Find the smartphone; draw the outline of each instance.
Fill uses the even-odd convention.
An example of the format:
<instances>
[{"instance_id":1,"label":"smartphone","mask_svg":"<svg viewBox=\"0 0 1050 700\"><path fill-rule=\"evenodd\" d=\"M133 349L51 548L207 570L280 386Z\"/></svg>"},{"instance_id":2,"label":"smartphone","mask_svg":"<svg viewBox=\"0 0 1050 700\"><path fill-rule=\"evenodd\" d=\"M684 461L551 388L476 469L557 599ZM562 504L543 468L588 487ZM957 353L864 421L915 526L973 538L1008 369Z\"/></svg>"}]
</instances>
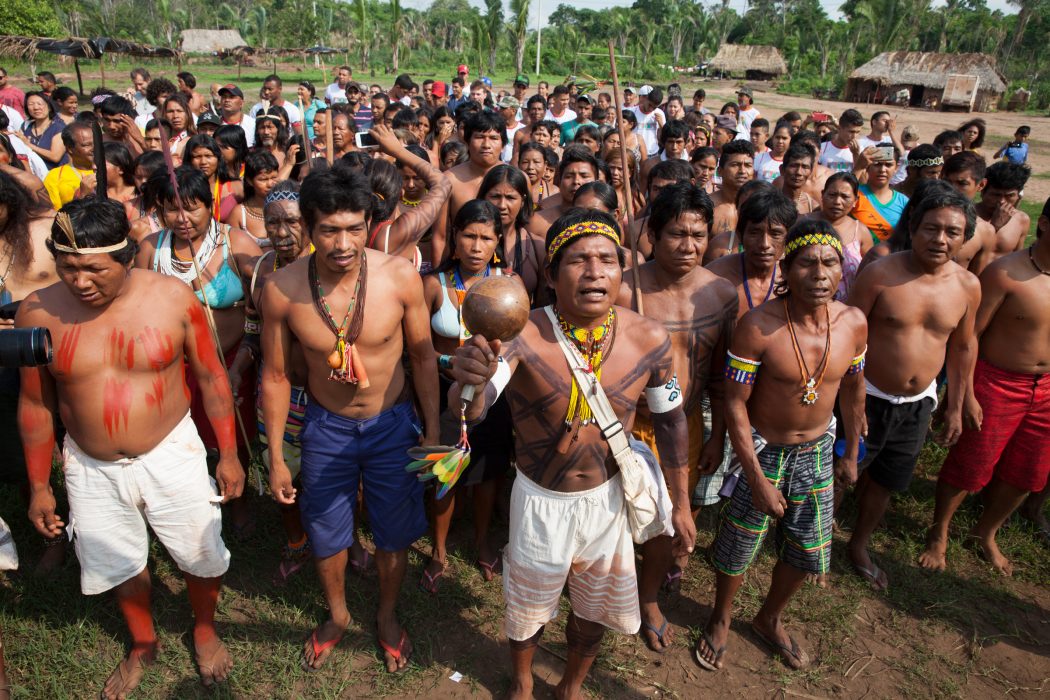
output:
<instances>
[{"instance_id":1,"label":"smartphone","mask_svg":"<svg viewBox=\"0 0 1050 700\"><path fill-rule=\"evenodd\" d=\"M819 112L813 112L812 115L812 119L814 123L827 122L829 119L829 115L825 113Z\"/></svg>"},{"instance_id":2,"label":"smartphone","mask_svg":"<svg viewBox=\"0 0 1050 700\"><path fill-rule=\"evenodd\" d=\"M294 163L297 165L301 165L305 163L307 159L307 151L304 143L303 138L299 133L290 138L289 145L295 144L299 146L299 150L295 157Z\"/></svg>"},{"instance_id":3,"label":"smartphone","mask_svg":"<svg viewBox=\"0 0 1050 700\"><path fill-rule=\"evenodd\" d=\"M881 146L877 148L876 160L885 160L894 161L895 157L894 148L891 146Z\"/></svg>"},{"instance_id":4,"label":"smartphone","mask_svg":"<svg viewBox=\"0 0 1050 700\"><path fill-rule=\"evenodd\" d=\"M379 147L379 144L373 136L367 131L360 131L355 134L355 145L361 149L375 149Z\"/></svg>"}]
</instances>

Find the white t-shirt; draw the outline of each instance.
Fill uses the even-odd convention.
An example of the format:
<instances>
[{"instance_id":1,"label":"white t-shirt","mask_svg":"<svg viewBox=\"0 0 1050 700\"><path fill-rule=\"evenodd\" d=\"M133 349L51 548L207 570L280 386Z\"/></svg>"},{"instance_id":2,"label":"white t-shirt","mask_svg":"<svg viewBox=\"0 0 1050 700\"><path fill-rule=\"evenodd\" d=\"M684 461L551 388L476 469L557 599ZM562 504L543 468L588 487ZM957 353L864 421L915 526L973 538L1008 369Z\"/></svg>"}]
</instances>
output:
<instances>
[{"instance_id":1,"label":"white t-shirt","mask_svg":"<svg viewBox=\"0 0 1050 700\"><path fill-rule=\"evenodd\" d=\"M771 155L771 151L768 150L755 156L754 167L755 179L759 179L771 183L780 175L780 168L782 163L782 159L776 159Z\"/></svg>"},{"instance_id":2,"label":"white t-shirt","mask_svg":"<svg viewBox=\"0 0 1050 700\"><path fill-rule=\"evenodd\" d=\"M248 147L251 148L254 146L254 142L255 122L254 118L248 115L242 115L241 121L236 125L240 126L245 133ZM230 123L220 116L221 117L224 125L229 125Z\"/></svg>"},{"instance_id":3,"label":"white t-shirt","mask_svg":"<svg viewBox=\"0 0 1050 700\"><path fill-rule=\"evenodd\" d=\"M289 118L289 130L292 135L298 132L297 126L302 122L302 116L296 104L284 100L280 106L285 110ZM259 102L254 105L248 113L254 119L259 113L263 111L263 103Z\"/></svg>"},{"instance_id":4,"label":"white t-shirt","mask_svg":"<svg viewBox=\"0 0 1050 700\"><path fill-rule=\"evenodd\" d=\"M890 140L888 136L883 139L878 141L870 139L868 136L863 136L858 138L858 142L861 152L867 148L872 146L876 146L880 143L885 142L889 142Z\"/></svg>"},{"instance_id":5,"label":"white t-shirt","mask_svg":"<svg viewBox=\"0 0 1050 700\"><path fill-rule=\"evenodd\" d=\"M510 162L513 156L515 134L526 126L523 123L519 122L514 128L505 128L507 136L507 143L503 148L501 155L501 160L506 163Z\"/></svg>"},{"instance_id":6,"label":"white t-shirt","mask_svg":"<svg viewBox=\"0 0 1050 700\"><path fill-rule=\"evenodd\" d=\"M328 85L325 92L325 100L330 104L344 103L348 102L345 89L339 86L338 82L333 83Z\"/></svg>"},{"instance_id":7,"label":"white t-shirt","mask_svg":"<svg viewBox=\"0 0 1050 700\"><path fill-rule=\"evenodd\" d=\"M752 122L760 115L760 111L753 106L746 110L738 110L738 121L739 125L744 127L749 134Z\"/></svg>"},{"instance_id":8,"label":"white t-shirt","mask_svg":"<svg viewBox=\"0 0 1050 700\"><path fill-rule=\"evenodd\" d=\"M10 137L9 140L17 156L21 159L25 160L29 170L43 182L49 171L47 166L39 155L32 151L26 144L16 137Z\"/></svg>"},{"instance_id":9,"label":"white t-shirt","mask_svg":"<svg viewBox=\"0 0 1050 700\"><path fill-rule=\"evenodd\" d=\"M153 114L156 108L148 102L144 94L136 91L132 96L132 100L135 110L139 116L148 116Z\"/></svg>"},{"instance_id":10,"label":"white t-shirt","mask_svg":"<svg viewBox=\"0 0 1050 700\"><path fill-rule=\"evenodd\" d=\"M646 150L648 154L655 154L659 149L659 144L657 136L660 126L666 122L666 118L662 110L658 108L646 115L639 107L635 106L630 108L636 117L638 124L635 130L635 134L642 139L646 146Z\"/></svg>"},{"instance_id":11,"label":"white t-shirt","mask_svg":"<svg viewBox=\"0 0 1050 700\"><path fill-rule=\"evenodd\" d=\"M853 156L852 152L848 147L844 148L839 148L830 140L821 144L820 154L818 162L836 172L852 172L853 166Z\"/></svg>"},{"instance_id":12,"label":"white t-shirt","mask_svg":"<svg viewBox=\"0 0 1050 700\"><path fill-rule=\"evenodd\" d=\"M561 116L556 116L548 109L544 118L546 120L551 120L556 122L560 125L573 120L577 119L577 114L570 108L566 108L566 109Z\"/></svg>"},{"instance_id":13,"label":"white t-shirt","mask_svg":"<svg viewBox=\"0 0 1050 700\"><path fill-rule=\"evenodd\" d=\"M13 132L21 132L24 121L24 118L14 109L6 105L0 105L0 109L8 118L9 122L8 131Z\"/></svg>"}]
</instances>

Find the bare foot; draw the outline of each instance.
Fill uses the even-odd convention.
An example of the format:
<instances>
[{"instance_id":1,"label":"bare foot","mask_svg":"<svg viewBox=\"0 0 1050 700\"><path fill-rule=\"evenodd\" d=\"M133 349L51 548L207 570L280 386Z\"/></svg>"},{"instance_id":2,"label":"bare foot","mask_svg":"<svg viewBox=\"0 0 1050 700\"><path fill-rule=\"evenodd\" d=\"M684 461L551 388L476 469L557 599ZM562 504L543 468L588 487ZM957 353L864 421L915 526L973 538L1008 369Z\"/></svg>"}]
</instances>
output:
<instances>
[{"instance_id":1,"label":"bare foot","mask_svg":"<svg viewBox=\"0 0 1050 700\"><path fill-rule=\"evenodd\" d=\"M694 659L704 668L708 670L719 670L723 668L729 630L729 621L723 623L711 620L698 641L694 650Z\"/></svg>"},{"instance_id":2,"label":"bare foot","mask_svg":"<svg viewBox=\"0 0 1050 700\"><path fill-rule=\"evenodd\" d=\"M554 696L559 700L578 700L583 698L582 690L582 686L574 688L570 688L563 679L554 690Z\"/></svg>"},{"instance_id":3,"label":"bare foot","mask_svg":"<svg viewBox=\"0 0 1050 700\"><path fill-rule=\"evenodd\" d=\"M772 620L756 618L752 622L752 629L759 638L763 642L791 668L795 670L806 668L810 664L810 659L804 650L800 649L796 641L789 635L779 619Z\"/></svg>"},{"instance_id":4,"label":"bare foot","mask_svg":"<svg viewBox=\"0 0 1050 700\"><path fill-rule=\"evenodd\" d=\"M673 629L656 602L641 605L641 616L642 622L640 633L649 649L660 654L672 645L674 637Z\"/></svg>"},{"instance_id":5,"label":"bare foot","mask_svg":"<svg viewBox=\"0 0 1050 700\"><path fill-rule=\"evenodd\" d=\"M1012 564L1002 553L998 547L994 537L985 537L972 533L970 534L973 541L978 547L978 551L982 558L988 562L1000 573L1007 577L1011 577L1013 572L1013 568Z\"/></svg>"},{"instance_id":6,"label":"bare foot","mask_svg":"<svg viewBox=\"0 0 1050 700\"><path fill-rule=\"evenodd\" d=\"M807 574L805 580L809 584L816 586L822 589L829 589L829 584L827 574L823 573L824 574Z\"/></svg>"},{"instance_id":7,"label":"bare foot","mask_svg":"<svg viewBox=\"0 0 1050 700\"><path fill-rule=\"evenodd\" d=\"M302 663L304 670L311 671L321 668L331 654L333 649L341 640L349 623L349 615L344 622L330 619L323 623L312 631L304 646Z\"/></svg>"},{"instance_id":8,"label":"bare foot","mask_svg":"<svg viewBox=\"0 0 1050 700\"><path fill-rule=\"evenodd\" d=\"M34 575L39 576L45 576L53 572L62 566L65 561L66 555L66 540L65 535L59 535L62 541L52 545L46 546L42 555L34 569Z\"/></svg>"},{"instance_id":9,"label":"bare foot","mask_svg":"<svg viewBox=\"0 0 1050 700\"><path fill-rule=\"evenodd\" d=\"M198 639L195 632L195 656L201 678L201 683L208 688L225 681L233 667L233 661L221 640L213 632Z\"/></svg>"},{"instance_id":10,"label":"bare foot","mask_svg":"<svg viewBox=\"0 0 1050 700\"><path fill-rule=\"evenodd\" d=\"M888 589L888 578L883 570L872 561L866 549L855 551L851 549L849 552L851 563L855 571L869 582L873 590L879 591Z\"/></svg>"},{"instance_id":11,"label":"bare foot","mask_svg":"<svg viewBox=\"0 0 1050 700\"><path fill-rule=\"evenodd\" d=\"M527 681L521 680L515 680L512 684L507 695L507 700L532 700L533 696L532 692L533 688L531 676Z\"/></svg>"},{"instance_id":12,"label":"bare foot","mask_svg":"<svg viewBox=\"0 0 1050 700\"><path fill-rule=\"evenodd\" d=\"M140 683L148 666L152 664L156 654L155 648L151 651L132 651L120 662L107 680L100 696L105 700L124 700Z\"/></svg>"},{"instance_id":13,"label":"bare foot","mask_svg":"<svg viewBox=\"0 0 1050 700\"><path fill-rule=\"evenodd\" d=\"M946 557L947 539L937 537L931 528L927 535L927 545L925 551L919 556L918 561L919 565L923 568L938 571L944 571L946 567Z\"/></svg>"},{"instance_id":14,"label":"bare foot","mask_svg":"<svg viewBox=\"0 0 1050 700\"><path fill-rule=\"evenodd\" d=\"M397 673L407 669L410 660L413 648L406 631L393 615L386 619L377 619L377 631L380 648L383 652L387 671L391 673Z\"/></svg>"}]
</instances>

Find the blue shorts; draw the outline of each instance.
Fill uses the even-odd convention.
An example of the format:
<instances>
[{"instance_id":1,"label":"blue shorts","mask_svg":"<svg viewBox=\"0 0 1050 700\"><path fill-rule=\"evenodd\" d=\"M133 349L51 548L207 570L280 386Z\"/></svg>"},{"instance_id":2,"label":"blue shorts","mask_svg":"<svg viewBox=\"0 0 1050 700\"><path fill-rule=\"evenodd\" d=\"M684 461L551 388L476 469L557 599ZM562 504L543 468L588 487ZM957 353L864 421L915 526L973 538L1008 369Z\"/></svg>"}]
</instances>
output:
<instances>
[{"instance_id":1,"label":"blue shorts","mask_svg":"<svg viewBox=\"0 0 1050 700\"><path fill-rule=\"evenodd\" d=\"M405 451L418 444L421 427L411 402L400 403L369 419L350 419L328 411L312 400L307 407L300 439L302 445L300 506L303 522L316 557L328 557L348 548L353 541L354 517L359 481L363 483L364 501L369 513L376 549L391 551L404 550L426 532L427 524L423 502L423 484L405 468L410 460Z\"/></svg>"}]
</instances>

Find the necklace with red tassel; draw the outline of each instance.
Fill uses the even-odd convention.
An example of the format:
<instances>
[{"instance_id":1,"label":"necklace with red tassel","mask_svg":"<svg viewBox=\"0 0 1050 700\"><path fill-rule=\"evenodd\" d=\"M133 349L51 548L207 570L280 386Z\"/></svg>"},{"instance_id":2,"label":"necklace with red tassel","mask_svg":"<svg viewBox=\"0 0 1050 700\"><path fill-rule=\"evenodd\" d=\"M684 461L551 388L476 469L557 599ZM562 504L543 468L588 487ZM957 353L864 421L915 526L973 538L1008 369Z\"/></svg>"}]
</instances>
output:
<instances>
[{"instance_id":1,"label":"necklace with red tassel","mask_svg":"<svg viewBox=\"0 0 1050 700\"><path fill-rule=\"evenodd\" d=\"M363 314L367 285L367 263L364 251L362 251L360 270L353 295L348 305L347 311L341 324L336 323L327 300L324 295L317 271L316 262L316 254L311 255L309 261L309 274L311 290L315 305L320 313L336 336L334 348L328 357L328 363L331 369L329 379L340 383L356 385L363 389L370 387L365 369L355 344L363 324Z\"/></svg>"}]
</instances>

